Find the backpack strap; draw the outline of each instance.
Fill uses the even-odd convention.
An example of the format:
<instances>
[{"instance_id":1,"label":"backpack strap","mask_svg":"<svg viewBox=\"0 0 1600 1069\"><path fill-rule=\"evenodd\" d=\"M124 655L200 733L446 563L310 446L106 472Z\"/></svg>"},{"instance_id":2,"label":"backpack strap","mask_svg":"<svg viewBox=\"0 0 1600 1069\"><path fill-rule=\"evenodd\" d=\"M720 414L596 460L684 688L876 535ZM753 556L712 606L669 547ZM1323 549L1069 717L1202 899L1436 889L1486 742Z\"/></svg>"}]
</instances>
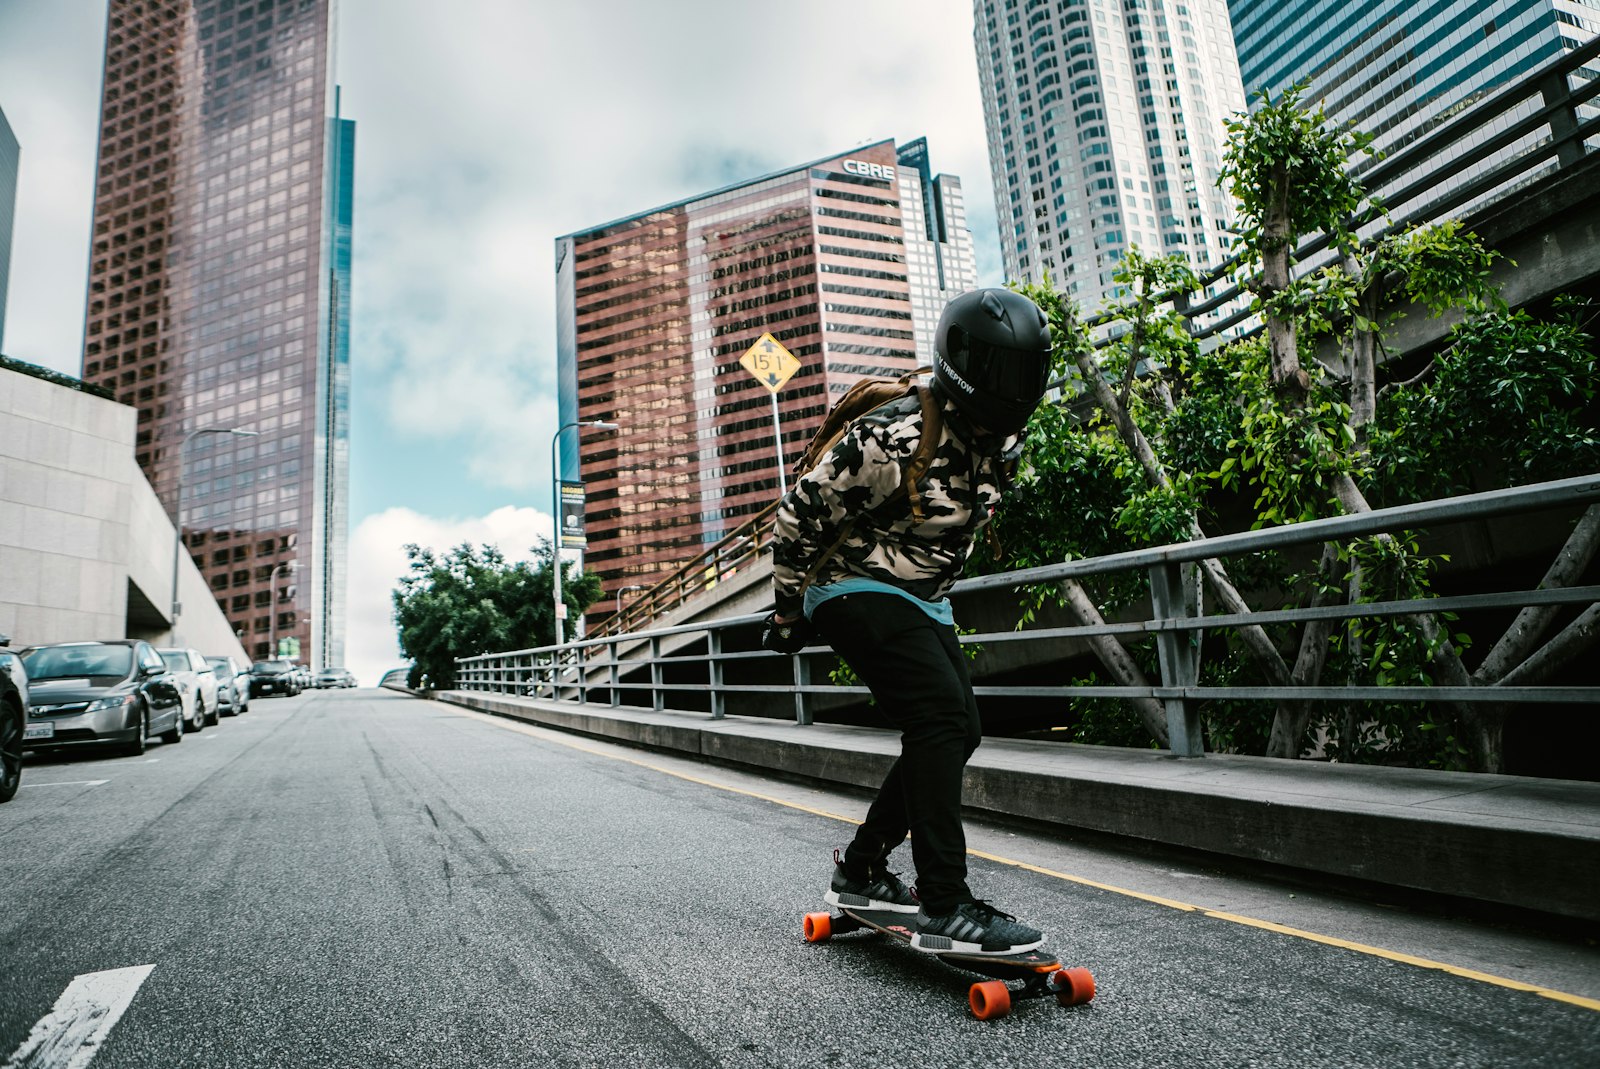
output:
<instances>
[{"instance_id":1,"label":"backpack strap","mask_svg":"<svg viewBox=\"0 0 1600 1069\"><path fill-rule=\"evenodd\" d=\"M941 406L928 386L919 384L916 388L921 406L922 430L918 445L904 472L902 486L909 497L913 519L918 525L924 521L919 483L928 470L942 435L943 421Z\"/></svg>"}]
</instances>

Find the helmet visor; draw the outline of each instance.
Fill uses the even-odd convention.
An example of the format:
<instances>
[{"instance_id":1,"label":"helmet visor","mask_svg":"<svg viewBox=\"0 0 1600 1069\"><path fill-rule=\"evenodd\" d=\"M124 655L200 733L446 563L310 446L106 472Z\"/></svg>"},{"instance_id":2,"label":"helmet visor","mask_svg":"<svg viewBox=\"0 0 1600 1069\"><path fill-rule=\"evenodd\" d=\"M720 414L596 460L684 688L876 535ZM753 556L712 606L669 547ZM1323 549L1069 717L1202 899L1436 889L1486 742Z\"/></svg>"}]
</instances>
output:
<instances>
[{"instance_id":1,"label":"helmet visor","mask_svg":"<svg viewBox=\"0 0 1600 1069\"><path fill-rule=\"evenodd\" d=\"M1053 355L1048 351L1019 350L989 343L969 336L963 331L951 330L951 363L976 392L1003 400L1035 403L1044 395Z\"/></svg>"}]
</instances>

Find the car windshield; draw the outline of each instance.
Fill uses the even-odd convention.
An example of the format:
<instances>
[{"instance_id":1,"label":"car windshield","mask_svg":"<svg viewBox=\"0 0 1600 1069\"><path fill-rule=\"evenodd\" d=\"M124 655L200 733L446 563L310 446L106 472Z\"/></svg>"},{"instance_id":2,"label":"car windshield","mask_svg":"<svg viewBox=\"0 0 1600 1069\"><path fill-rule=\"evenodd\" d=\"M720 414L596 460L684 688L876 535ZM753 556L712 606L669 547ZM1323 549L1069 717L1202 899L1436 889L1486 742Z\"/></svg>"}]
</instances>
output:
<instances>
[{"instance_id":1,"label":"car windshield","mask_svg":"<svg viewBox=\"0 0 1600 1069\"><path fill-rule=\"evenodd\" d=\"M164 651L159 654L169 669L176 672L186 672L192 670L187 654L182 651Z\"/></svg>"},{"instance_id":2,"label":"car windshield","mask_svg":"<svg viewBox=\"0 0 1600 1069\"><path fill-rule=\"evenodd\" d=\"M251 669L252 674L262 675L275 674L283 674L289 671L290 667L286 664L281 662L265 662L254 664Z\"/></svg>"},{"instance_id":3,"label":"car windshield","mask_svg":"<svg viewBox=\"0 0 1600 1069\"><path fill-rule=\"evenodd\" d=\"M131 672L133 652L129 646L71 645L39 648L28 653L23 658L30 681L67 678L104 677L124 678Z\"/></svg>"},{"instance_id":4,"label":"car windshield","mask_svg":"<svg viewBox=\"0 0 1600 1069\"><path fill-rule=\"evenodd\" d=\"M208 661L212 668L219 670L226 671L228 666L226 659L218 658L210 658Z\"/></svg>"}]
</instances>

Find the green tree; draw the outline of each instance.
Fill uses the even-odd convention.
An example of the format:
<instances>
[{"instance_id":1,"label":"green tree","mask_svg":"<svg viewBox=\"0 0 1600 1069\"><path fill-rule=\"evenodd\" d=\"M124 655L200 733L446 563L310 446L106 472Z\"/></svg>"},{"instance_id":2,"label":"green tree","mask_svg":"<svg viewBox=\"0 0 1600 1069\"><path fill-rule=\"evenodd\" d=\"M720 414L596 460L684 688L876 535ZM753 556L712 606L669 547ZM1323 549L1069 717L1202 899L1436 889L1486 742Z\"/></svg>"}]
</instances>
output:
<instances>
[{"instance_id":1,"label":"green tree","mask_svg":"<svg viewBox=\"0 0 1600 1069\"><path fill-rule=\"evenodd\" d=\"M413 662L407 684L441 690L455 687L455 659L482 654L551 645L554 641L552 553L549 541L541 540L534 550L536 560L508 563L498 548L487 544L480 549L465 543L440 556L431 549L412 544L405 546L410 570L393 593L394 615L402 653ZM571 562L562 562L562 597L573 620L602 595L600 580L592 574L573 575Z\"/></svg>"},{"instance_id":2,"label":"green tree","mask_svg":"<svg viewBox=\"0 0 1600 1069\"><path fill-rule=\"evenodd\" d=\"M1600 469L1600 443L1593 432L1594 348L1579 314L1548 323L1505 313L1488 282L1495 255L1455 223L1396 231L1348 174L1347 159L1368 141L1302 109L1292 91L1235 120L1223 176L1239 203L1241 276L1267 329L1258 336L1202 354L1165 298L1195 289L1195 278L1180 261L1127 254L1116 276L1126 297L1099 321L1114 337L1098 349L1072 307L1049 287L1025 287L1056 326L1058 371L1076 375L1085 395L1036 414L1028 461L999 519L1002 544L1016 549L1004 566L1020 567L1193 538L1239 526L1289 523L1472 489L1449 480L1474 470L1500 485ZM1243 627L1202 669L1213 684L1316 685L1327 671L1347 682L1492 685L1544 677L1600 631L1600 608L1591 608L1545 643L1557 609L1528 610L1473 672L1461 659L1472 643L1438 614L1277 628ZM1461 703L1444 714L1408 704L1338 710L1286 700L1264 721L1259 707L1208 705L1207 726L1213 746L1298 757L1314 723L1341 759L1395 760L1499 770L1499 720L1486 706ZM1228 613L1249 612L1248 597L1290 604L1356 603L1376 597L1425 598L1437 560L1421 555L1415 537L1403 532L1324 547L1319 560L1300 572L1276 559L1201 562L1193 596ZM1408 378L1389 381L1383 333L1407 309L1462 317L1448 344ZM1069 582L1032 596L1054 598L1082 625L1140 596L1130 584L1099 583L1095 597ZM1152 645L1101 638L1090 643L1114 683L1144 687L1155 666ZM1580 574L1600 542L1600 507L1580 521L1543 585L1566 585ZM1297 275L1293 249L1320 232L1337 253L1335 266ZM1157 703L1134 701L1130 709L1157 745L1166 741ZM1101 709L1094 729L1101 736L1117 735ZM1364 224L1380 226L1376 238L1357 239Z\"/></svg>"}]
</instances>

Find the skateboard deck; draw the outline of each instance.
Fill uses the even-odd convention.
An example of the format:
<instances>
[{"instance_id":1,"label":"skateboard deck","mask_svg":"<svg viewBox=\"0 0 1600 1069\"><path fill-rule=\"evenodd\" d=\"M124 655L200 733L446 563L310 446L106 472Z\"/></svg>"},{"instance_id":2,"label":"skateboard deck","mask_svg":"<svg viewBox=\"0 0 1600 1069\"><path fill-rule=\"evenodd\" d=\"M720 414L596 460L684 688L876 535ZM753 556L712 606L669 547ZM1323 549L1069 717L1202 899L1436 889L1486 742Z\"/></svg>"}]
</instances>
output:
<instances>
[{"instance_id":1,"label":"skateboard deck","mask_svg":"<svg viewBox=\"0 0 1600 1069\"><path fill-rule=\"evenodd\" d=\"M1089 969L1064 967L1054 956L1038 950L1008 955L984 955L954 951L932 952L913 950L960 969L991 977L969 987L969 1005L975 1016L984 1021L1008 1014L1015 1000L1051 995L1064 1007L1088 1003L1095 995L1095 984ZM804 916L804 937L808 943L821 943L834 936L867 929L889 937L909 947L914 933L912 925L915 914L841 906L834 912L813 912Z\"/></svg>"}]
</instances>

